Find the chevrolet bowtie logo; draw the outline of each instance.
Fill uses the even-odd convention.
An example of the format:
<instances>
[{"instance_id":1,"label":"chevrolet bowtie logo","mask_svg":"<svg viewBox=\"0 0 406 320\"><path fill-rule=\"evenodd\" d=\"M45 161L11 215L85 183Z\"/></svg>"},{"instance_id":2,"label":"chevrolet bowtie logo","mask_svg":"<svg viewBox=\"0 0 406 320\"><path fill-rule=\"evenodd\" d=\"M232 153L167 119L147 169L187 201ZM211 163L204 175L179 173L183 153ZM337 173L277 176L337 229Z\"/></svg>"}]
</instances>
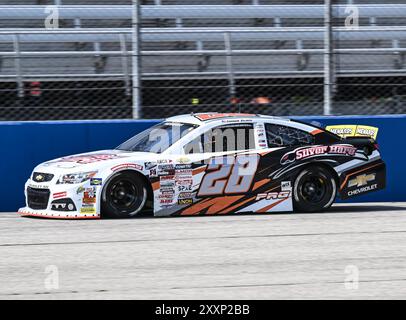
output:
<instances>
[{"instance_id":1,"label":"chevrolet bowtie logo","mask_svg":"<svg viewBox=\"0 0 406 320\"><path fill-rule=\"evenodd\" d=\"M37 175L35 178L36 181L43 181L44 180L44 176L42 175Z\"/></svg>"},{"instance_id":2,"label":"chevrolet bowtie logo","mask_svg":"<svg viewBox=\"0 0 406 320\"><path fill-rule=\"evenodd\" d=\"M349 181L348 187L350 188L353 187L362 187L368 185L368 183L374 181L376 178L376 174L371 174L367 175L365 174L363 175L358 176L354 179Z\"/></svg>"}]
</instances>

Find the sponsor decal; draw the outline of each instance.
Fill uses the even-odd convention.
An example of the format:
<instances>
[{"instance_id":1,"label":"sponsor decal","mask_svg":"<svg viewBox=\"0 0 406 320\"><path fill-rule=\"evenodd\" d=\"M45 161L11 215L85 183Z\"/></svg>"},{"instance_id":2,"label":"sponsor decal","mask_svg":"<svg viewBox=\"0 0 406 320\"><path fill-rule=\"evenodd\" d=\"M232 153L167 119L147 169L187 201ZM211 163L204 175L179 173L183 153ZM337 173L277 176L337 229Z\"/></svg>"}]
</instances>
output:
<instances>
[{"instance_id":1,"label":"sponsor decal","mask_svg":"<svg viewBox=\"0 0 406 320\"><path fill-rule=\"evenodd\" d=\"M292 189L291 181L285 181L281 182L281 191L291 191Z\"/></svg>"},{"instance_id":2,"label":"sponsor decal","mask_svg":"<svg viewBox=\"0 0 406 320\"><path fill-rule=\"evenodd\" d=\"M327 125L326 130L331 132L343 138L360 136L361 137L368 137L372 138L376 140L378 135L379 129L380 128L370 126L360 125L335 125L333 126L328 126Z\"/></svg>"},{"instance_id":3,"label":"sponsor decal","mask_svg":"<svg viewBox=\"0 0 406 320\"><path fill-rule=\"evenodd\" d=\"M190 161L190 159L186 157L182 157L178 159L177 162L179 162L181 164L189 163Z\"/></svg>"},{"instance_id":4,"label":"sponsor decal","mask_svg":"<svg viewBox=\"0 0 406 320\"><path fill-rule=\"evenodd\" d=\"M131 168L131 169L135 169L141 171L143 170L143 166L136 164L132 164L129 163L125 164L121 164L116 166L110 169L114 172L119 170Z\"/></svg>"},{"instance_id":5,"label":"sponsor decal","mask_svg":"<svg viewBox=\"0 0 406 320\"><path fill-rule=\"evenodd\" d=\"M178 186L193 185L193 180L176 180L176 185Z\"/></svg>"},{"instance_id":6,"label":"sponsor decal","mask_svg":"<svg viewBox=\"0 0 406 320\"><path fill-rule=\"evenodd\" d=\"M79 156L66 157L56 161L54 162L72 162L80 164L87 164L114 159L118 158L119 157L115 154L99 154L95 155Z\"/></svg>"},{"instance_id":7,"label":"sponsor decal","mask_svg":"<svg viewBox=\"0 0 406 320\"><path fill-rule=\"evenodd\" d=\"M298 160L301 160L321 155L336 155L351 156L355 156L358 149L351 145L333 145L331 146L319 146L307 147L299 148L295 150L284 155L281 160L281 164L283 165L294 162Z\"/></svg>"},{"instance_id":8,"label":"sponsor decal","mask_svg":"<svg viewBox=\"0 0 406 320\"><path fill-rule=\"evenodd\" d=\"M174 176L175 174L175 170L173 169L174 170L160 171L157 172L158 176Z\"/></svg>"},{"instance_id":9,"label":"sponsor decal","mask_svg":"<svg viewBox=\"0 0 406 320\"><path fill-rule=\"evenodd\" d=\"M157 197L160 199L170 199L172 202L174 198L174 194L161 194Z\"/></svg>"},{"instance_id":10,"label":"sponsor decal","mask_svg":"<svg viewBox=\"0 0 406 320\"><path fill-rule=\"evenodd\" d=\"M169 189L167 190L161 191L161 194L166 195L172 195L172 197L175 193L175 190L173 189Z\"/></svg>"},{"instance_id":11,"label":"sponsor decal","mask_svg":"<svg viewBox=\"0 0 406 320\"><path fill-rule=\"evenodd\" d=\"M102 178L92 178L90 181L90 185L93 186L101 186L102 184Z\"/></svg>"},{"instance_id":12,"label":"sponsor decal","mask_svg":"<svg viewBox=\"0 0 406 320\"><path fill-rule=\"evenodd\" d=\"M348 195L349 197L354 196L368 192L375 190L378 188L378 184L373 184L375 185L368 186L358 189L351 191L348 192Z\"/></svg>"},{"instance_id":13,"label":"sponsor decal","mask_svg":"<svg viewBox=\"0 0 406 320\"><path fill-rule=\"evenodd\" d=\"M254 117L256 116L252 114L238 113L206 113L208 114L203 114L195 115L196 118L202 121L205 121L215 119L230 117Z\"/></svg>"},{"instance_id":14,"label":"sponsor decal","mask_svg":"<svg viewBox=\"0 0 406 320\"><path fill-rule=\"evenodd\" d=\"M173 204L173 200L175 199L160 199L160 204L163 205L171 205Z\"/></svg>"},{"instance_id":15,"label":"sponsor decal","mask_svg":"<svg viewBox=\"0 0 406 320\"><path fill-rule=\"evenodd\" d=\"M181 176L185 175L192 176L193 174L193 170L189 169L178 169L180 170L176 170L176 174L177 176Z\"/></svg>"},{"instance_id":16,"label":"sponsor decal","mask_svg":"<svg viewBox=\"0 0 406 320\"><path fill-rule=\"evenodd\" d=\"M146 170L150 170L154 168L156 168L157 164L158 163L152 162L145 162L144 165Z\"/></svg>"},{"instance_id":17,"label":"sponsor decal","mask_svg":"<svg viewBox=\"0 0 406 320\"><path fill-rule=\"evenodd\" d=\"M178 164L175 166L175 170L180 171L178 170L182 170L191 169L192 167L192 165L190 164Z\"/></svg>"},{"instance_id":18,"label":"sponsor decal","mask_svg":"<svg viewBox=\"0 0 406 320\"><path fill-rule=\"evenodd\" d=\"M160 164L166 164L174 162L172 160L162 159L160 160L158 160L157 163Z\"/></svg>"},{"instance_id":19,"label":"sponsor decal","mask_svg":"<svg viewBox=\"0 0 406 320\"><path fill-rule=\"evenodd\" d=\"M193 180L192 176L180 176L182 177L177 177L177 179L175 181L176 185L193 185Z\"/></svg>"},{"instance_id":20,"label":"sponsor decal","mask_svg":"<svg viewBox=\"0 0 406 320\"><path fill-rule=\"evenodd\" d=\"M95 214L96 212L96 211L95 207L91 206L87 207L82 207L80 211L81 214Z\"/></svg>"},{"instance_id":21,"label":"sponsor decal","mask_svg":"<svg viewBox=\"0 0 406 320\"><path fill-rule=\"evenodd\" d=\"M161 181L160 184L161 188L163 187L174 188L175 186L175 181L171 180L169 181Z\"/></svg>"},{"instance_id":22,"label":"sponsor decal","mask_svg":"<svg viewBox=\"0 0 406 320\"><path fill-rule=\"evenodd\" d=\"M157 174L157 170L155 169L151 169L150 172L150 177L155 177L159 174Z\"/></svg>"},{"instance_id":23,"label":"sponsor decal","mask_svg":"<svg viewBox=\"0 0 406 320\"><path fill-rule=\"evenodd\" d=\"M176 176L175 182L176 181L183 181L187 180L188 181L192 181L193 177L192 175L183 175L179 176Z\"/></svg>"},{"instance_id":24,"label":"sponsor decal","mask_svg":"<svg viewBox=\"0 0 406 320\"><path fill-rule=\"evenodd\" d=\"M161 193L166 192L168 192L175 193L175 189L172 187L162 187L161 185L160 191Z\"/></svg>"},{"instance_id":25,"label":"sponsor decal","mask_svg":"<svg viewBox=\"0 0 406 320\"><path fill-rule=\"evenodd\" d=\"M365 174L361 175L356 177L356 178L349 181L348 186L350 188L354 187L358 187L359 188L367 185L371 182L375 181L376 177L376 174Z\"/></svg>"},{"instance_id":26,"label":"sponsor decal","mask_svg":"<svg viewBox=\"0 0 406 320\"><path fill-rule=\"evenodd\" d=\"M76 193L79 194L83 193L85 190L86 189L82 186L81 186L77 189Z\"/></svg>"},{"instance_id":27,"label":"sponsor decal","mask_svg":"<svg viewBox=\"0 0 406 320\"><path fill-rule=\"evenodd\" d=\"M220 122L225 123L238 123L242 121L238 119L231 119L229 120L223 120Z\"/></svg>"},{"instance_id":28,"label":"sponsor decal","mask_svg":"<svg viewBox=\"0 0 406 320\"><path fill-rule=\"evenodd\" d=\"M313 147L301 149L296 151L296 160L299 160L311 157L311 156L324 154L328 153L328 146L315 146L317 147Z\"/></svg>"},{"instance_id":29,"label":"sponsor decal","mask_svg":"<svg viewBox=\"0 0 406 320\"><path fill-rule=\"evenodd\" d=\"M259 147L260 148L268 148L268 144L265 138L265 129L264 124L257 124L254 129L255 131L255 139L256 143Z\"/></svg>"},{"instance_id":30,"label":"sponsor decal","mask_svg":"<svg viewBox=\"0 0 406 320\"><path fill-rule=\"evenodd\" d=\"M282 192L278 192L262 193L258 194L256 198L256 201L265 200L278 200L287 199L291 197L291 191L284 191Z\"/></svg>"},{"instance_id":31,"label":"sponsor decal","mask_svg":"<svg viewBox=\"0 0 406 320\"><path fill-rule=\"evenodd\" d=\"M54 193L53 195L53 199L59 199L67 197L67 192L60 192L58 193Z\"/></svg>"},{"instance_id":32,"label":"sponsor decal","mask_svg":"<svg viewBox=\"0 0 406 320\"><path fill-rule=\"evenodd\" d=\"M375 141L377 138L377 137L379 129L375 127L365 126L357 126L356 132L355 136L360 136L373 138Z\"/></svg>"},{"instance_id":33,"label":"sponsor decal","mask_svg":"<svg viewBox=\"0 0 406 320\"><path fill-rule=\"evenodd\" d=\"M169 187L174 188L175 186L175 176L171 175L169 176L161 176L160 179L160 184L161 188L164 187Z\"/></svg>"},{"instance_id":34,"label":"sponsor decal","mask_svg":"<svg viewBox=\"0 0 406 320\"><path fill-rule=\"evenodd\" d=\"M85 190L84 193L82 201L85 204L95 204L96 202L96 190L93 188L89 188Z\"/></svg>"},{"instance_id":35,"label":"sponsor decal","mask_svg":"<svg viewBox=\"0 0 406 320\"><path fill-rule=\"evenodd\" d=\"M353 146L349 145L333 145L329 147L328 153L331 154L339 154L344 155L353 156L356 154L357 150L358 149Z\"/></svg>"},{"instance_id":36,"label":"sponsor decal","mask_svg":"<svg viewBox=\"0 0 406 320\"><path fill-rule=\"evenodd\" d=\"M163 165L160 165L158 166L158 170L168 171L169 170L174 170L175 168L176 167L172 164L167 164Z\"/></svg>"},{"instance_id":37,"label":"sponsor decal","mask_svg":"<svg viewBox=\"0 0 406 320\"><path fill-rule=\"evenodd\" d=\"M47 186L32 184L27 185L32 188L39 189L49 189L49 187Z\"/></svg>"},{"instance_id":38,"label":"sponsor decal","mask_svg":"<svg viewBox=\"0 0 406 320\"><path fill-rule=\"evenodd\" d=\"M183 192L179 193L178 199L187 199L192 198L192 192Z\"/></svg>"},{"instance_id":39,"label":"sponsor decal","mask_svg":"<svg viewBox=\"0 0 406 320\"><path fill-rule=\"evenodd\" d=\"M158 176L171 176L175 175L175 166L171 164L167 164L163 165L159 165L158 168Z\"/></svg>"},{"instance_id":40,"label":"sponsor decal","mask_svg":"<svg viewBox=\"0 0 406 320\"><path fill-rule=\"evenodd\" d=\"M353 137L355 134L357 125L350 125L344 126L339 125L337 126L328 126L327 125L326 130L331 132L343 138L349 137Z\"/></svg>"},{"instance_id":41,"label":"sponsor decal","mask_svg":"<svg viewBox=\"0 0 406 320\"><path fill-rule=\"evenodd\" d=\"M175 176L173 175L168 175L166 176L161 176L160 179L161 183L163 181L173 181L175 180Z\"/></svg>"},{"instance_id":42,"label":"sponsor decal","mask_svg":"<svg viewBox=\"0 0 406 320\"><path fill-rule=\"evenodd\" d=\"M178 185L178 190L179 192L192 191L192 185L180 185L179 187Z\"/></svg>"},{"instance_id":43,"label":"sponsor decal","mask_svg":"<svg viewBox=\"0 0 406 320\"><path fill-rule=\"evenodd\" d=\"M188 205L193 204L193 199L179 199L178 201L178 205Z\"/></svg>"}]
</instances>

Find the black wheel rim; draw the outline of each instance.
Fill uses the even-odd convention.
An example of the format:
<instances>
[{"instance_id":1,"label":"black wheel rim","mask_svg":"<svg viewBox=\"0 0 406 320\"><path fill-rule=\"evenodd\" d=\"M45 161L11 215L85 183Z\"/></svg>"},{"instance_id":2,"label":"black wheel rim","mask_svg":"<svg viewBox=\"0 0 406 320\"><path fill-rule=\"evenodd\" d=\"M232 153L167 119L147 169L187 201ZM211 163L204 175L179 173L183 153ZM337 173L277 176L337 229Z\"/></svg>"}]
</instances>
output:
<instances>
[{"instance_id":1,"label":"black wheel rim","mask_svg":"<svg viewBox=\"0 0 406 320\"><path fill-rule=\"evenodd\" d=\"M122 179L112 184L108 194L110 202L110 204L118 210L127 212L137 210L139 200L138 189L134 183L126 179Z\"/></svg>"},{"instance_id":2,"label":"black wheel rim","mask_svg":"<svg viewBox=\"0 0 406 320\"><path fill-rule=\"evenodd\" d=\"M327 192L327 181L325 177L316 176L312 175L308 175L310 176L305 177L302 183L301 192L303 199L309 203L314 204L320 203L325 197Z\"/></svg>"}]
</instances>

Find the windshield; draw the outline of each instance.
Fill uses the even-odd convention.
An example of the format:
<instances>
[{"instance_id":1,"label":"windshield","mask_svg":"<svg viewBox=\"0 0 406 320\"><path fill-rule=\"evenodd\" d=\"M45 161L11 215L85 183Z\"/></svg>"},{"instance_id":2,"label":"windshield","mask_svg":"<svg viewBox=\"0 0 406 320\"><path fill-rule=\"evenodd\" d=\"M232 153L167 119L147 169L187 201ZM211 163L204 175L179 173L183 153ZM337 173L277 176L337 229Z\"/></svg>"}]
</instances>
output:
<instances>
[{"instance_id":1,"label":"windshield","mask_svg":"<svg viewBox=\"0 0 406 320\"><path fill-rule=\"evenodd\" d=\"M122 144L115 149L125 151L162 153L187 134L197 127L197 125L183 123L169 122L164 122L150 128L140 133Z\"/></svg>"}]
</instances>

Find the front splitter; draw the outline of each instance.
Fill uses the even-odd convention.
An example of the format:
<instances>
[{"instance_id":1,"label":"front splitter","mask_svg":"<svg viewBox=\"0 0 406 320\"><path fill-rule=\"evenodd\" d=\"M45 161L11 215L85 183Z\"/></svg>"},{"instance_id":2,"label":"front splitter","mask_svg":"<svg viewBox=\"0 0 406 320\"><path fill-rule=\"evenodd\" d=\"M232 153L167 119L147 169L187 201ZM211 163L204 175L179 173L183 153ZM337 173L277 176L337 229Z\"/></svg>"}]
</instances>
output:
<instances>
[{"instance_id":1,"label":"front splitter","mask_svg":"<svg viewBox=\"0 0 406 320\"><path fill-rule=\"evenodd\" d=\"M23 208L18 211L19 215L23 217L37 217L53 219L68 219L73 220L94 219L99 219L101 218L99 214L94 214L90 215L74 213L72 214L55 212L43 211L32 210L25 208Z\"/></svg>"}]
</instances>

